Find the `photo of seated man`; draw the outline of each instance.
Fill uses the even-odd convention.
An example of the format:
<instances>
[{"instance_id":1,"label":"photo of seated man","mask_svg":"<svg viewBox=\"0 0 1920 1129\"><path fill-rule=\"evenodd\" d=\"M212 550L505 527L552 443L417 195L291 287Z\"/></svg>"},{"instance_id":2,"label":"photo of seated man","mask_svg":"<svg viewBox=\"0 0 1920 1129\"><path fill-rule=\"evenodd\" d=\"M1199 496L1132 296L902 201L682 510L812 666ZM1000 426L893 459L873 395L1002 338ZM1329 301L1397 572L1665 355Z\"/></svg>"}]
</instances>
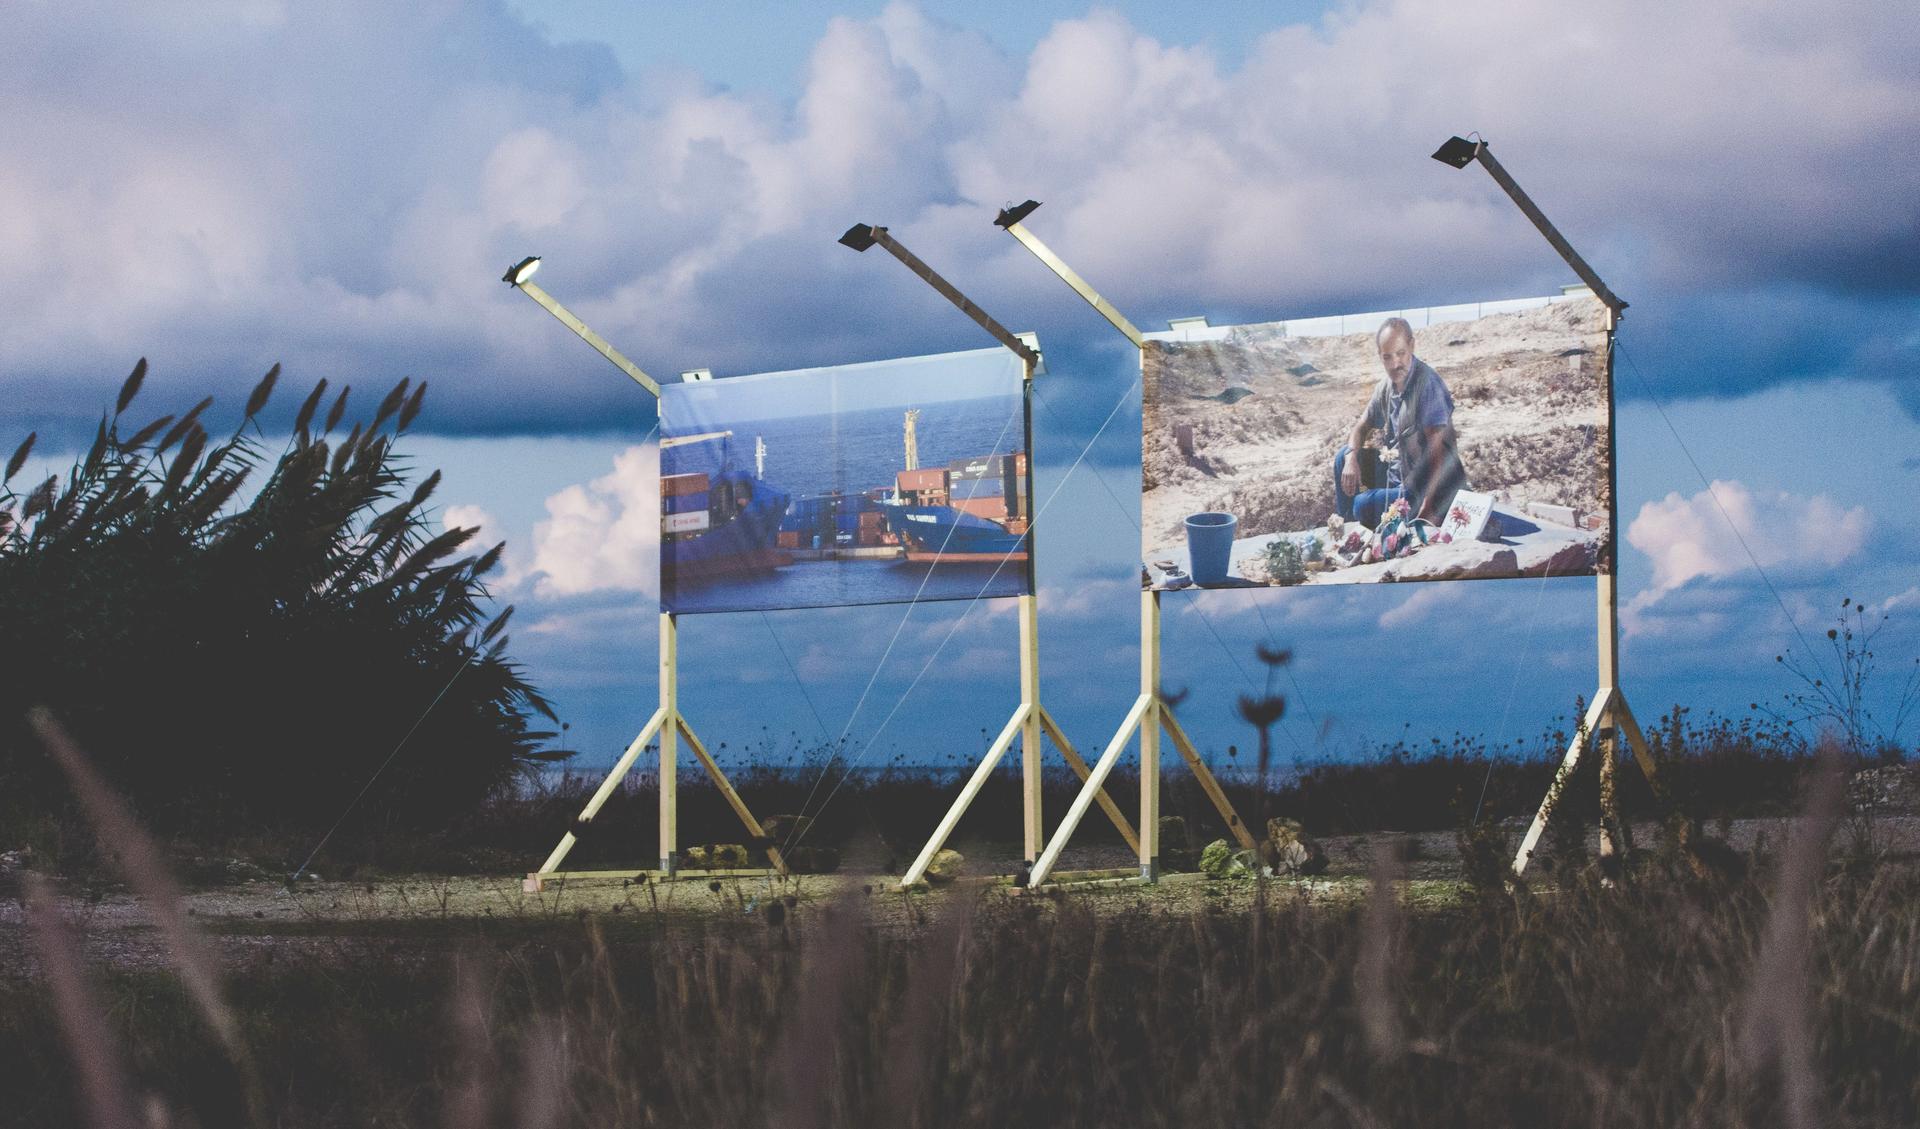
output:
<instances>
[{"instance_id":1,"label":"photo of seated man","mask_svg":"<svg viewBox=\"0 0 1920 1129\"><path fill-rule=\"evenodd\" d=\"M1456 492L1467 486L1465 471L1457 450L1451 393L1434 369L1414 355L1414 335L1408 320L1394 316L1383 323L1374 339L1385 372L1333 463L1336 509L1342 518L1377 527L1386 508L1404 497L1415 517L1439 524ZM1385 430L1386 458L1365 444L1375 429Z\"/></svg>"}]
</instances>

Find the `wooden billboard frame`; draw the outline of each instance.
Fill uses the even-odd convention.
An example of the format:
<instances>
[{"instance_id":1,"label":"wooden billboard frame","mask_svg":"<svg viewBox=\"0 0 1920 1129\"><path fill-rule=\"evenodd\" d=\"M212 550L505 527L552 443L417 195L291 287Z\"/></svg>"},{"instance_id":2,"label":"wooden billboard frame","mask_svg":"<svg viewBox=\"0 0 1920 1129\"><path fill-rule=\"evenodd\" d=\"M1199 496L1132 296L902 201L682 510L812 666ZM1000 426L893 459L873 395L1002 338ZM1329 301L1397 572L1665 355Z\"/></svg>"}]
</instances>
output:
<instances>
[{"instance_id":1,"label":"wooden billboard frame","mask_svg":"<svg viewBox=\"0 0 1920 1129\"><path fill-rule=\"evenodd\" d=\"M1029 593L1018 598L1020 666L1020 703L984 754L923 847L901 877L902 889L917 885L1018 735L1021 742L1021 777L1023 854L1030 869L1042 855L1046 842L1042 807L1043 739L1050 739L1081 782L1087 806L1096 802L1130 848L1139 851L1145 835L1136 831L1103 786L1105 770L1089 767L1041 701L1037 583L1032 563L1038 558L1032 527L1038 516L1032 503L1035 462L1029 449L1028 497L1029 525ZM859 252L879 245L1022 360L1025 392L1030 395L1032 380L1045 371L1036 335L1012 333L909 250L883 226L855 224L838 241Z\"/></svg>"},{"instance_id":2,"label":"wooden billboard frame","mask_svg":"<svg viewBox=\"0 0 1920 1129\"><path fill-rule=\"evenodd\" d=\"M1629 845L1614 791L1619 738L1623 735L1656 798L1665 802L1656 763L1620 686L1617 588L1618 516L1615 417L1612 377L1612 341L1619 317L1627 305L1600 280L1479 141L1471 144L1465 160L1479 160L1606 307L1608 344L1607 397L1608 410L1609 528L1607 568L1596 574L1598 689L1515 855L1511 868L1516 876L1523 874L1589 742L1597 741L1600 749L1601 853L1603 860L1625 853ZM1104 780L1130 736L1137 731L1141 740L1142 823L1157 828L1160 728L1165 728L1206 788L1213 780L1178 728L1160 691L1160 592L1148 587L1141 592L1141 691L1095 768L1092 783ZM1030 200L1000 212L995 220L1144 354L1145 336L1109 302L1022 224L1040 204ZM1031 876L1032 884L1044 883L1088 804L1079 796ZM1214 785L1207 790L1243 846L1253 846L1252 837ZM1143 837L1140 853L1140 877L1150 881L1158 876L1158 843ZM1465 164L1444 148L1435 158L1462 168Z\"/></svg>"},{"instance_id":3,"label":"wooden billboard frame","mask_svg":"<svg viewBox=\"0 0 1920 1129\"><path fill-rule=\"evenodd\" d=\"M681 737L755 842L766 842L765 831L680 710L678 698L678 625L675 613L659 613L658 706L577 816L574 828L567 831L537 870L524 876L523 890L539 894L549 882L563 883L571 879L608 878L670 880L678 874L677 794L678 742ZM656 735L659 741L658 834L659 869L571 872L559 869L578 841L578 833L591 823ZM539 260L529 257L502 279L531 298L658 400L661 386L532 281L525 267ZM735 876L791 873L779 847L770 844L765 848L772 870L728 871ZM701 871L701 878L717 872Z\"/></svg>"}]
</instances>

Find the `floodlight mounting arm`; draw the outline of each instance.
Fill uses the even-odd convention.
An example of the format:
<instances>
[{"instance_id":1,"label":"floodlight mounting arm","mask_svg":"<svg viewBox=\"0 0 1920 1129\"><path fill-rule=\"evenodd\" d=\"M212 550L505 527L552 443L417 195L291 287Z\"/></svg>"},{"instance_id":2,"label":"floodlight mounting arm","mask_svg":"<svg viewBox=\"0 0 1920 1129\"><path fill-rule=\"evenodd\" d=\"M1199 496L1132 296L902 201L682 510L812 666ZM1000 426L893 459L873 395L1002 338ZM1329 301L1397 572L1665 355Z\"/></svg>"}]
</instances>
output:
<instances>
[{"instance_id":1,"label":"floodlight mounting arm","mask_svg":"<svg viewBox=\"0 0 1920 1129\"><path fill-rule=\"evenodd\" d=\"M1137 348L1144 348L1144 335L1108 301L1034 235L1025 228L1021 221L1040 206L1039 202L1030 199L1019 205L999 211L994 223L1013 236L1126 337Z\"/></svg>"},{"instance_id":2,"label":"floodlight mounting arm","mask_svg":"<svg viewBox=\"0 0 1920 1129\"><path fill-rule=\"evenodd\" d=\"M1462 170L1470 161L1478 161L1482 166L1598 298L1612 310L1617 320L1629 305L1611 291L1584 259L1559 232L1533 201L1491 153L1487 142L1482 139L1469 140L1455 135L1431 156L1436 160Z\"/></svg>"},{"instance_id":3,"label":"floodlight mounting arm","mask_svg":"<svg viewBox=\"0 0 1920 1129\"><path fill-rule=\"evenodd\" d=\"M1031 370L1037 370L1041 364L1040 354L999 323L890 235L885 227L862 224L856 224L840 237L838 242L856 251L862 252L876 244L880 245L1026 363Z\"/></svg>"},{"instance_id":4,"label":"floodlight mounting arm","mask_svg":"<svg viewBox=\"0 0 1920 1129\"><path fill-rule=\"evenodd\" d=\"M503 280L532 299L657 399L662 394L659 384L526 276L529 272L510 269ZM520 281L515 281L515 273L520 273Z\"/></svg>"}]
</instances>

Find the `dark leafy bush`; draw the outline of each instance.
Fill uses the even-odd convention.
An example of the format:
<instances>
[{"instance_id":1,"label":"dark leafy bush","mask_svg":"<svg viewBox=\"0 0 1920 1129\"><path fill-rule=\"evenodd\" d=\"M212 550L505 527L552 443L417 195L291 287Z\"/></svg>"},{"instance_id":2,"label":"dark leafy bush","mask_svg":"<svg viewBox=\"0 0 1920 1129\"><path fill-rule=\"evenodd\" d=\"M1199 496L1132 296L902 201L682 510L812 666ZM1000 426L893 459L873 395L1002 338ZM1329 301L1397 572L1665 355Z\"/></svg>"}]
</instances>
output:
<instances>
[{"instance_id":1,"label":"dark leafy bush","mask_svg":"<svg viewBox=\"0 0 1920 1129\"><path fill-rule=\"evenodd\" d=\"M163 833L209 835L313 830L331 824L392 755L355 817L375 826L432 827L496 792L545 755L531 720L551 709L505 654L507 612L487 623L483 577L498 564L501 548L459 556L474 529L438 530L425 511L439 474L411 486L394 445L420 411L426 386L402 381L343 437L349 389L328 400L325 380L305 399L285 450L272 458L256 419L273 391L278 367L255 388L239 425L225 439L211 439L203 418L211 397L180 417L162 416L127 434L123 419L146 374L143 359L70 474L14 487L33 437L10 459L0 498L0 816L22 836L56 839L66 791L23 722L30 707L48 706L93 753L108 776Z\"/></svg>"}]
</instances>

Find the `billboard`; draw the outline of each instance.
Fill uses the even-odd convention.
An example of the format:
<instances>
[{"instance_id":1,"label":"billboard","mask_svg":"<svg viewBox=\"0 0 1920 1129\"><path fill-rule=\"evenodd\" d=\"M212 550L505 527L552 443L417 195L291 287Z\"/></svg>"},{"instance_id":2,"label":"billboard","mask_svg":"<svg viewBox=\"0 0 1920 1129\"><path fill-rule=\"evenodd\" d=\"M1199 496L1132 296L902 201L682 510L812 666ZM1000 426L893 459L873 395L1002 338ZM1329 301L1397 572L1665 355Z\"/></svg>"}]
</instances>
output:
<instances>
[{"instance_id":1,"label":"billboard","mask_svg":"<svg viewBox=\"0 0 1920 1129\"><path fill-rule=\"evenodd\" d=\"M1610 357L1607 307L1581 291L1558 296L1225 327L1191 324L1150 336L1143 350L1143 584L1154 589L1581 575L1609 568L1611 528Z\"/></svg>"},{"instance_id":2,"label":"billboard","mask_svg":"<svg viewBox=\"0 0 1920 1129\"><path fill-rule=\"evenodd\" d=\"M1029 406L1022 362L1006 349L994 348L842 366L689 381L663 386L661 401L661 601L663 610L678 613L760 610L1023 595L1031 592Z\"/></svg>"}]
</instances>

